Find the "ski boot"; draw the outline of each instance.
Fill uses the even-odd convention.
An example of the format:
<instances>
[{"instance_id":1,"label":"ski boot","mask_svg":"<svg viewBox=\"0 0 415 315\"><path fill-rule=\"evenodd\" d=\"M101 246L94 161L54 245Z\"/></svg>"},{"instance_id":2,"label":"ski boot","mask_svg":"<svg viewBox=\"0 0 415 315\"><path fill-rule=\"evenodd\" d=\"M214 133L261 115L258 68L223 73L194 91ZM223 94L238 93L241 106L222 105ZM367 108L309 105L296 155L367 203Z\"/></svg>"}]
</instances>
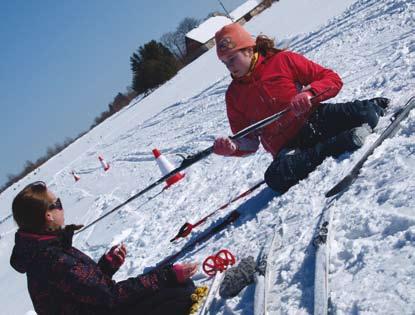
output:
<instances>
[{"instance_id":1,"label":"ski boot","mask_svg":"<svg viewBox=\"0 0 415 315\"><path fill-rule=\"evenodd\" d=\"M379 115L380 116L384 116L386 111L389 106L390 102L390 99L382 97L378 97L374 98L368 100L373 103L379 108L377 108L375 109Z\"/></svg>"},{"instance_id":2,"label":"ski boot","mask_svg":"<svg viewBox=\"0 0 415 315\"><path fill-rule=\"evenodd\" d=\"M325 157L330 156L337 157L346 152L352 152L363 146L365 140L368 135L372 132L372 128L367 124L362 124L364 125L343 132L338 135L333 137L322 143L316 144L316 153L321 157Z\"/></svg>"}]
</instances>

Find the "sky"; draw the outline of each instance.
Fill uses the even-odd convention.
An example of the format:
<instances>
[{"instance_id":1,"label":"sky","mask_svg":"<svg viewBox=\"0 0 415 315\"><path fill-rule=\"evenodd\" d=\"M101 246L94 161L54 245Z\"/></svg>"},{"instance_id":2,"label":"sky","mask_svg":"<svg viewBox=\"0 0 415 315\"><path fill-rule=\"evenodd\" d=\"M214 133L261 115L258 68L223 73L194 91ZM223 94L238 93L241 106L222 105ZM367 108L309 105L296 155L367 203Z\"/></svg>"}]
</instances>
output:
<instances>
[{"instance_id":1,"label":"sky","mask_svg":"<svg viewBox=\"0 0 415 315\"><path fill-rule=\"evenodd\" d=\"M118 92L124 92L131 83L130 56L138 47L153 39L157 40L166 32L174 31L181 20L186 17L205 18L210 12L223 10L218 0L195 0L191 1L177 0L149 1L130 0L116 1L109 0L67 1L45 0L1 0L0 5L0 98L1 105L0 147L3 152L0 165L0 186L5 183L8 174L18 174L23 168L26 161L35 161L46 153L47 148L61 143L68 137L73 138L90 127L96 117L106 109ZM221 0L229 12L245 0Z\"/></svg>"}]
</instances>

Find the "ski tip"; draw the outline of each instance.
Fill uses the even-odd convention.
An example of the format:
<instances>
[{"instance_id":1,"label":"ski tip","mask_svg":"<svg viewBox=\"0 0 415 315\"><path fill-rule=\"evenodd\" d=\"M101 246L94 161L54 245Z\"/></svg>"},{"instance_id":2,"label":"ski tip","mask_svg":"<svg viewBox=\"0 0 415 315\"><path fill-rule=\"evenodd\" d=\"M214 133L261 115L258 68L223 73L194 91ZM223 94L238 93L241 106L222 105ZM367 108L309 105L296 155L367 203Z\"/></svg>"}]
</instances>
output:
<instances>
[{"instance_id":1,"label":"ski tip","mask_svg":"<svg viewBox=\"0 0 415 315\"><path fill-rule=\"evenodd\" d=\"M339 193L343 191L351 185L354 179L354 176L352 176L348 175L336 185L328 191L325 195L326 198L328 198L338 194Z\"/></svg>"},{"instance_id":2,"label":"ski tip","mask_svg":"<svg viewBox=\"0 0 415 315\"><path fill-rule=\"evenodd\" d=\"M344 187L339 189L340 185L336 185L336 186L329 190L325 195L326 198L328 198L333 196L337 194L345 189Z\"/></svg>"},{"instance_id":3,"label":"ski tip","mask_svg":"<svg viewBox=\"0 0 415 315\"><path fill-rule=\"evenodd\" d=\"M335 195L339 192L336 188L337 187L334 187L326 193L325 196L327 198L331 197Z\"/></svg>"}]
</instances>

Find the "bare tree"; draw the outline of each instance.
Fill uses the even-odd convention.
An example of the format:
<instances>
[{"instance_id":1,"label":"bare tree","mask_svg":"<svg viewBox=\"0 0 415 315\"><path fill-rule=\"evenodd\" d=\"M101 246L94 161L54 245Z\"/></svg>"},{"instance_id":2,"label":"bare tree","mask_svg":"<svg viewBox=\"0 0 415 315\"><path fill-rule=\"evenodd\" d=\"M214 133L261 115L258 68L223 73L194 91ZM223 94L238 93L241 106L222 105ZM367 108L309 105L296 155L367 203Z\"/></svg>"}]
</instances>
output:
<instances>
[{"instance_id":1,"label":"bare tree","mask_svg":"<svg viewBox=\"0 0 415 315\"><path fill-rule=\"evenodd\" d=\"M175 32L170 32L163 34L160 40L184 65L185 59L187 53L186 48L185 37L188 32L195 28L199 25L200 21L194 18L186 17L179 24Z\"/></svg>"},{"instance_id":2,"label":"bare tree","mask_svg":"<svg viewBox=\"0 0 415 315\"><path fill-rule=\"evenodd\" d=\"M197 19L189 17L186 17L180 22L177 28L177 33L181 34L183 37L184 38L187 33L198 26L200 23L201 22Z\"/></svg>"},{"instance_id":3,"label":"bare tree","mask_svg":"<svg viewBox=\"0 0 415 315\"><path fill-rule=\"evenodd\" d=\"M170 32L163 34L161 38L160 39L161 43L165 46L183 63L184 61L185 55L185 51L181 39L180 40L181 35L176 32Z\"/></svg>"}]
</instances>

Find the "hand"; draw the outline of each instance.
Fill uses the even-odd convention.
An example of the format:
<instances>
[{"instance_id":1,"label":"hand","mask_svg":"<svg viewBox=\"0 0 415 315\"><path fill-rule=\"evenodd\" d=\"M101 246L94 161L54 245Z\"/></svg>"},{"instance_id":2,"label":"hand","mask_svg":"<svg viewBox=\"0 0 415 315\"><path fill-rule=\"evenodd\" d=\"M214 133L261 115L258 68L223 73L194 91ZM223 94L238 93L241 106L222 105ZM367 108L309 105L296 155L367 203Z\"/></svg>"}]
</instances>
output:
<instances>
[{"instance_id":1,"label":"hand","mask_svg":"<svg viewBox=\"0 0 415 315\"><path fill-rule=\"evenodd\" d=\"M113 270L118 270L122 265L124 263L127 252L125 245L122 243L121 245L119 244L112 247L109 251L104 257L107 262Z\"/></svg>"},{"instance_id":2,"label":"hand","mask_svg":"<svg viewBox=\"0 0 415 315\"><path fill-rule=\"evenodd\" d=\"M185 264L177 264L173 265L173 269L176 275L176 276L178 283L183 283L197 272L198 268L198 264L196 263L189 263Z\"/></svg>"},{"instance_id":3,"label":"hand","mask_svg":"<svg viewBox=\"0 0 415 315\"><path fill-rule=\"evenodd\" d=\"M311 92L306 91L302 92L301 92L292 98L290 103L291 109L295 115L297 117L298 117L305 113L309 110L312 105L311 101L310 100L312 96Z\"/></svg>"},{"instance_id":4,"label":"hand","mask_svg":"<svg viewBox=\"0 0 415 315\"><path fill-rule=\"evenodd\" d=\"M220 138L216 138L213 147L213 152L216 154L224 156L230 156L238 150L238 147L236 143L229 138L227 137L218 137Z\"/></svg>"}]
</instances>

